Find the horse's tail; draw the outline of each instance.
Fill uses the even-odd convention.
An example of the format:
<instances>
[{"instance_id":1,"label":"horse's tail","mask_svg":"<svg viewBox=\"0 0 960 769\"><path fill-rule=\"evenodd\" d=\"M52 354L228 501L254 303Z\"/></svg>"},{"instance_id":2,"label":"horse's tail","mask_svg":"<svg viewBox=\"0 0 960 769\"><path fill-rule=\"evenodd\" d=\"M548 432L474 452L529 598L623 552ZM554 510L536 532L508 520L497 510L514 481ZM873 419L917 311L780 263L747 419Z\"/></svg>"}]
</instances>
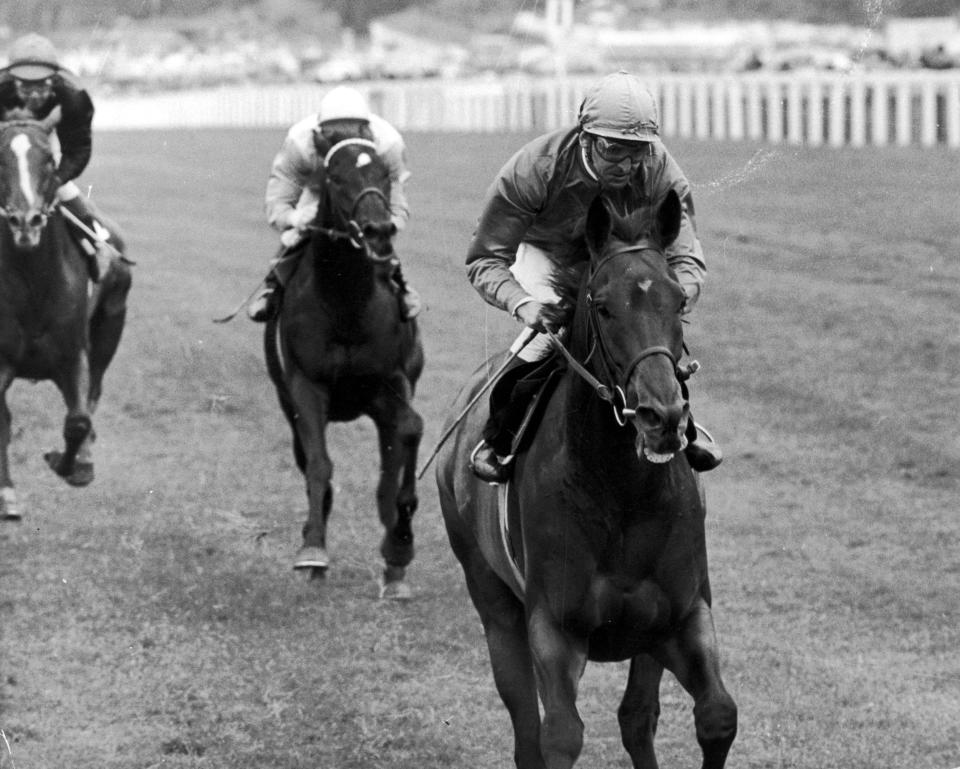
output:
<instances>
[{"instance_id":1,"label":"horse's tail","mask_svg":"<svg viewBox=\"0 0 960 769\"><path fill-rule=\"evenodd\" d=\"M264 350L267 372L275 386L281 408L290 426L293 436L293 445L295 460L299 469L303 472L306 466L306 457L295 426L296 411L286 384L283 363L281 357L279 337L279 314L275 313L266 323L264 334Z\"/></svg>"}]
</instances>

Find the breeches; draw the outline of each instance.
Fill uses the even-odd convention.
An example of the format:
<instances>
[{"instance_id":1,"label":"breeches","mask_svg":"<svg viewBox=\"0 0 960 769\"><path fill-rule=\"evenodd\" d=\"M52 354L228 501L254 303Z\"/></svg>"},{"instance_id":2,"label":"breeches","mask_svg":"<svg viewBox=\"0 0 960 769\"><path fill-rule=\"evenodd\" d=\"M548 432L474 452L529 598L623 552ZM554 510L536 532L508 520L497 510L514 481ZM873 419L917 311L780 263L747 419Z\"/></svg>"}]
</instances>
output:
<instances>
[{"instance_id":1,"label":"breeches","mask_svg":"<svg viewBox=\"0 0 960 769\"><path fill-rule=\"evenodd\" d=\"M516 279L529 295L542 304L555 304L560 300L552 286L551 281L555 268L547 253L541 249L526 243L521 243L517 250L516 259L510 269ZM551 349L548 337L542 334L537 334L534 338L517 356L523 361L535 361L544 358ZM528 332L525 328L510 347L511 351L515 351L526 337Z\"/></svg>"}]
</instances>

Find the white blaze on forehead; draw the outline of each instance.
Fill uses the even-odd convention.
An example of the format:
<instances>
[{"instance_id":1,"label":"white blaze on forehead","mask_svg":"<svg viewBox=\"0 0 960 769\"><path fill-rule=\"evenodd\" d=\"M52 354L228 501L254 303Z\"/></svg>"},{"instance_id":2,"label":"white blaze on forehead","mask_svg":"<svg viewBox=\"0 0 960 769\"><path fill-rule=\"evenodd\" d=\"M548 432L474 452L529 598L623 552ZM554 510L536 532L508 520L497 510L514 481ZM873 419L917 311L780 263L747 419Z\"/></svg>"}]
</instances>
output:
<instances>
[{"instance_id":1,"label":"white blaze on forehead","mask_svg":"<svg viewBox=\"0 0 960 769\"><path fill-rule=\"evenodd\" d=\"M356 168L362 168L372 162L370 155L364 152L358 155L356 161Z\"/></svg>"},{"instance_id":2,"label":"white blaze on forehead","mask_svg":"<svg viewBox=\"0 0 960 769\"><path fill-rule=\"evenodd\" d=\"M34 206L36 199L32 184L28 161L28 153L31 146L29 138L24 134L17 134L10 143L10 147L16 158L17 158L19 177L21 189L29 205Z\"/></svg>"}]
</instances>

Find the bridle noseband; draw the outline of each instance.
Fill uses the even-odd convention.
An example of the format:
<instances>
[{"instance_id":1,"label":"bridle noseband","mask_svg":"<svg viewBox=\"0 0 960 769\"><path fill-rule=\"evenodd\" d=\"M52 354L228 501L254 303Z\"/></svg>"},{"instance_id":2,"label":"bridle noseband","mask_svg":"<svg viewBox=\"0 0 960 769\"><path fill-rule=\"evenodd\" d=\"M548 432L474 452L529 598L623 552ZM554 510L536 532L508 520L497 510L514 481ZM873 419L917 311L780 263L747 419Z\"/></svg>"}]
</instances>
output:
<instances>
[{"instance_id":1,"label":"bridle noseband","mask_svg":"<svg viewBox=\"0 0 960 769\"><path fill-rule=\"evenodd\" d=\"M687 366L680 366L673 351L663 345L655 345L644 348L631 359L627 365L621 368L614 362L609 350L609 345L599 321L597 304L593 300L592 284L602 269L615 258L632 253L655 250L646 245L638 244L624 247L606 256L593 266L587 279L586 300L589 309L588 327L593 344L583 364L576 360L563 343L553 332L547 332L552 344L565 358L573 370L593 387L599 397L612 405L615 420L621 426L626 426L629 417L635 416L637 410L627 407L625 391L634 370L643 360L660 354L668 358L678 379L684 381L700 367L696 360ZM604 384L588 370L584 364L588 363L596 352L605 379L614 385ZM616 376L615 369L621 369L621 376Z\"/></svg>"}]
</instances>

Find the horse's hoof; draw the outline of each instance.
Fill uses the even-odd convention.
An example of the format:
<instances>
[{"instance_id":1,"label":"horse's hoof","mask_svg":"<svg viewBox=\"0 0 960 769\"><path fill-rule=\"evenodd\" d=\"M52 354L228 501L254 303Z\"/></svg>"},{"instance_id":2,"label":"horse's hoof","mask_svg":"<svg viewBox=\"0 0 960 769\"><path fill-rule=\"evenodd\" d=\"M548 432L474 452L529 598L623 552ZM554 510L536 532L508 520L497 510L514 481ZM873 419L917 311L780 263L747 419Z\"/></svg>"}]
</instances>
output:
<instances>
[{"instance_id":1,"label":"horse's hoof","mask_svg":"<svg viewBox=\"0 0 960 769\"><path fill-rule=\"evenodd\" d=\"M12 487L5 487L0 490L0 519L11 520L20 520L22 516L17 502L16 495Z\"/></svg>"},{"instance_id":2,"label":"horse's hoof","mask_svg":"<svg viewBox=\"0 0 960 769\"><path fill-rule=\"evenodd\" d=\"M320 547L308 547L306 546L301 548L296 557L294 563L293 568L297 570L309 569L314 570L326 570L329 566L329 558L324 548Z\"/></svg>"},{"instance_id":3,"label":"horse's hoof","mask_svg":"<svg viewBox=\"0 0 960 769\"><path fill-rule=\"evenodd\" d=\"M94 470L93 463L87 462L78 462L74 463L74 469L72 473L65 478L68 484L77 487L83 487L89 485L94 479Z\"/></svg>"},{"instance_id":4,"label":"horse's hoof","mask_svg":"<svg viewBox=\"0 0 960 769\"><path fill-rule=\"evenodd\" d=\"M385 600L404 601L409 601L413 598L412 590L406 582L400 581L391 581L381 583L380 598Z\"/></svg>"},{"instance_id":5,"label":"horse's hoof","mask_svg":"<svg viewBox=\"0 0 960 769\"><path fill-rule=\"evenodd\" d=\"M72 470L68 473L64 472L62 467L63 457L62 452L56 451L51 451L44 454L44 459L53 471L65 479L68 484L77 487L82 487L88 485L93 481L94 475L93 462L74 461Z\"/></svg>"}]
</instances>

